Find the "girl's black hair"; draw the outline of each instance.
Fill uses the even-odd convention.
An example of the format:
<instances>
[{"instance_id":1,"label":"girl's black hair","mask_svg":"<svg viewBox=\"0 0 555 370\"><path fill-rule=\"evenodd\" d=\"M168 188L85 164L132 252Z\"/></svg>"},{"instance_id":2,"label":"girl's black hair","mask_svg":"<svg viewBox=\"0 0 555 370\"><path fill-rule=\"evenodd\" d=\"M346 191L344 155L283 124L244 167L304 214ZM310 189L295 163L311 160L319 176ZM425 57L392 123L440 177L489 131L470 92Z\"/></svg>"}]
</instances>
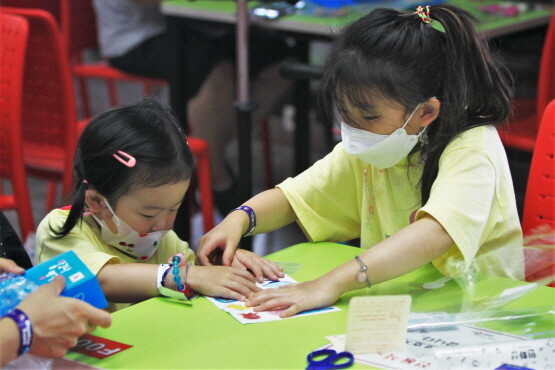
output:
<instances>
[{"instance_id":1,"label":"girl's black hair","mask_svg":"<svg viewBox=\"0 0 555 370\"><path fill-rule=\"evenodd\" d=\"M155 187L167 184L171 184L190 179L193 169L193 158L183 133L170 110L150 97L135 104L115 108L99 115L88 123L80 137L74 159L74 171L75 187L73 195L74 200L67 218L61 229L57 230L51 229L56 236L60 238L68 234L81 219L85 206L85 192L88 187L94 189L107 198L110 204L115 205L118 199L133 187ZM136 165L130 168L124 165L112 155L122 150L136 159Z\"/></svg>"},{"instance_id":2,"label":"girl's black hair","mask_svg":"<svg viewBox=\"0 0 555 370\"><path fill-rule=\"evenodd\" d=\"M362 106L367 105L369 97L387 98L400 103L409 113L419 104L435 96L441 103L439 116L427 129L429 144L417 146L412 153L420 150L425 162L421 180L421 201L424 205L429 198L432 185L437 176L439 158L448 143L459 134L473 127L490 124L499 124L505 121L510 111L512 92L512 80L506 69L495 61L486 41L478 35L474 28L476 20L470 13L454 6L440 5L430 7L430 16L435 22L425 24L415 12L378 8L346 27L338 37L325 65L319 98L320 112L325 120L334 121L338 111L344 112L345 101Z\"/></svg>"}]
</instances>

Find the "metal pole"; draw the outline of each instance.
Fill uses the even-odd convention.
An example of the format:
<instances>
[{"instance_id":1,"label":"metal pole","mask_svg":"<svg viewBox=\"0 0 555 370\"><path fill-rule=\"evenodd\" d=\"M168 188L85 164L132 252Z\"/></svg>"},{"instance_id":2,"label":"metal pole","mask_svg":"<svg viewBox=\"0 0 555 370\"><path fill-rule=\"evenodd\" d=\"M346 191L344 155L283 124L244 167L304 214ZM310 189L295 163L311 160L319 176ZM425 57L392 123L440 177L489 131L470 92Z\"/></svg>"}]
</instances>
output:
<instances>
[{"instance_id":1,"label":"metal pole","mask_svg":"<svg viewBox=\"0 0 555 370\"><path fill-rule=\"evenodd\" d=\"M249 199L252 195L252 164L251 159L252 149L251 136L252 122L252 112L255 108L256 104L250 100L249 83L249 62L248 58L249 52L249 27L248 10L247 6L248 0L236 0L236 57L237 99L235 105L237 111L238 133L238 146L239 165L238 192L239 202L243 202ZM242 239L241 247L248 250L252 250L252 243L250 238Z\"/></svg>"}]
</instances>

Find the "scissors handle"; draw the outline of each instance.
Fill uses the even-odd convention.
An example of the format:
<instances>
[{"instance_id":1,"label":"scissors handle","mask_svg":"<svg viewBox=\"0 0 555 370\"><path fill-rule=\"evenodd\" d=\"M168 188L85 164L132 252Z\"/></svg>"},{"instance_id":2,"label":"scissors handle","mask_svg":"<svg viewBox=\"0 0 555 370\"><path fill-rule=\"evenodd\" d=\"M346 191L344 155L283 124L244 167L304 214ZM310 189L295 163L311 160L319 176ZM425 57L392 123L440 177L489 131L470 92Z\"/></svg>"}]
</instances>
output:
<instances>
[{"instance_id":1,"label":"scissors handle","mask_svg":"<svg viewBox=\"0 0 555 370\"><path fill-rule=\"evenodd\" d=\"M349 367L354 363L354 356L349 352L342 352L338 353L334 350L330 349L325 349L312 352L306 357L309 363L307 370L316 370L337 369L341 369ZM314 358L322 357L323 355L323 358L317 360Z\"/></svg>"}]
</instances>

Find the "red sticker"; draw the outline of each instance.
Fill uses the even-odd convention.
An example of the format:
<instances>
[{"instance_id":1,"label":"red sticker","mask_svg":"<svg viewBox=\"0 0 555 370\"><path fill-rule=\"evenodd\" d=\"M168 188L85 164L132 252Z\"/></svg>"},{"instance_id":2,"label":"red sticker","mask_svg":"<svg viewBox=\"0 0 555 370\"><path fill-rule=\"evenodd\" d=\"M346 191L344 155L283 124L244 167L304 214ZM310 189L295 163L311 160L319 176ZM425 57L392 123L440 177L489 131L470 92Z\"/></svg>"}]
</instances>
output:
<instances>
[{"instance_id":1,"label":"red sticker","mask_svg":"<svg viewBox=\"0 0 555 370\"><path fill-rule=\"evenodd\" d=\"M128 345L89 334L85 334L79 338L77 345L69 350L99 359L103 359L118 353L132 347L132 345Z\"/></svg>"}]
</instances>

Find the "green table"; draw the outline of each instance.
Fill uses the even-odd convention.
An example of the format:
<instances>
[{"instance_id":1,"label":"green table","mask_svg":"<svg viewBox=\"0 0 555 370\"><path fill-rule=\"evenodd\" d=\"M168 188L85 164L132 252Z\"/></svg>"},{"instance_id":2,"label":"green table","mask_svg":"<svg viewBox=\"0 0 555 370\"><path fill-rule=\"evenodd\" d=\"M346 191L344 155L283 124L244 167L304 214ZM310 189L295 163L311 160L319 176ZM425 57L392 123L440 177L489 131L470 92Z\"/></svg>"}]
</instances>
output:
<instances>
[{"instance_id":1,"label":"green table","mask_svg":"<svg viewBox=\"0 0 555 370\"><path fill-rule=\"evenodd\" d=\"M495 37L517 32L544 25L548 23L553 10L553 6L546 6L542 9L537 9L521 12L517 17L505 17L485 14L478 10L479 6L500 2L496 0L473 1L465 0L447 0L448 4L459 6L473 13L480 21L479 30L489 37ZM286 16L273 21L253 20L255 24L282 31L307 35L325 37L331 37L338 29L363 15L364 11L354 11L342 16L332 17L298 14ZM198 0L194 1L174 0L165 0L162 4L162 11L166 16L176 17L228 24L235 23L235 2L219 0ZM257 6L257 2L253 1L252 6ZM387 1L384 1L384 6L387 6Z\"/></svg>"},{"instance_id":2,"label":"green table","mask_svg":"<svg viewBox=\"0 0 555 370\"><path fill-rule=\"evenodd\" d=\"M343 295L336 305L341 311L271 322L243 325L202 297L195 300L192 305L174 303L165 298L154 298L114 313L112 326L107 329L98 329L92 334L134 346L129 349L101 360L70 352L66 358L107 369L136 368L216 368L300 369L306 367L306 355L311 351L327 343L326 336L345 333L349 299L355 296L370 294L410 294L413 298L412 311L425 312L435 311L458 312L465 306L467 301L463 292L455 282L450 281L439 289L429 290L422 288L423 283L439 280L442 275L430 264L418 270L390 281ZM287 248L268 256L271 260L303 264L301 268L290 275L298 281L312 279L354 257L361 249L333 243L304 243ZM552 306L555 301L555 288L539 287L502 309L516 309ZM496 291L529 284L508 279L484 276L478 280L476 296L485 297ZM536 330L553 330L553 320L536 323ZM353 367L364 367L358 363ZM509 324L503 330L510 330Z\"/></svg>"}]
</instances>

